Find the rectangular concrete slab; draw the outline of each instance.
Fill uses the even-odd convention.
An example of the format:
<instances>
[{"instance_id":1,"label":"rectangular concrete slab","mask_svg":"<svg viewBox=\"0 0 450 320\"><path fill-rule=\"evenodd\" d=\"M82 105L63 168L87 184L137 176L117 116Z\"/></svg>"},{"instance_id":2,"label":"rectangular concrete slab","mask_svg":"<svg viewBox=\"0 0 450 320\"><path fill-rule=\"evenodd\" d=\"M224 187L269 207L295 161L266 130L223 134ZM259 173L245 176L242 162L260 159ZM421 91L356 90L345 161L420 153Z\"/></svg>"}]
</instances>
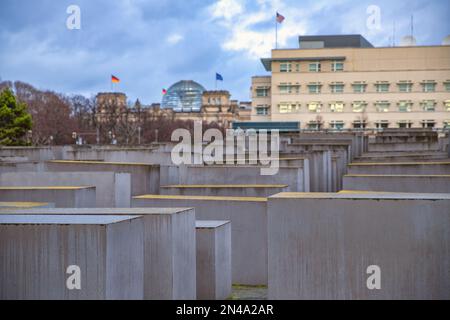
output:
<instances>
[{"instance_id":1,"label":"rectangular concrete slab","mask_svg":"<svg viewBox=\"0 0 450 320\"><path fill-rule=\"evenodd\" d=\"M392 162L391 163L385 162L368 162L352 163L348 165L348 174L368 174L389 175L393 174L406 175L446 175L450 174L450 162Z\"/></svg>"},{"instance_id":2,"label":"rectangular concrete slab","mask_svg":"<svg viewBox=\"0 0 450 320\"><path fill-rule=\"evenodd\" d=\"M96 201L96 194L95 187L91 186L51 186L45 187L37 186L39 187L29 186L2 186L0 189L0 201L37 202L47 202L54 203L56 207L78 208L87 207L95 207Z\"/></svg>"},{"instance_id":3,"label":"rectangular concrete slab","mask_svg":"<svg viewBox=\"0 0 450 320\"><path fill-rule=\"evenodd\" d=\"M269 277L268 294L269 299L450 299L450 279L447 274L450 269L450 194L380 193L363 192L351 193L347 192L338 194L324 193L283 193L270 197L268 203L269 261L268 273ZM367 282L371 266L377 266L381 271L381 289L368 289Z\"/></svg>"},{"instance_id":4,"label":"rectangular concrete slab","mask_svg":"<svg viewBox=\"0 0 450 320\"><path fill-rule=\"evenodd\" d=\"M114 208L110 209L102 208L91 208L69 209L56 209L14 210L8 209L0 210L0 217L6 214L25 215L68 215L87 216L96 215L117 216L140 215L143 223L144 251L144 299L160 299L164 300L181 299L196 299L196 256L195 213L193 209L185 208Z\"/></svg>"},{"instance_id":5,"label":"rectangular concrete slab","mask_svg":"<svg viewBox=\"0 0 450 320\"><path fill-rule=\"evenodd\" d=\"M170 184L258 184L287 184L289 191L304 191L309 190L309 172L307 172L301 167L280 167L275 175L261 175L261 167L251 166L233 166L223 165L215 166L182 166L179 168L178 181Z\"/></svg>"},{"instance_id":6,"label":"rectangular concrete slab","mask_svg":"<svg viewBox=\"0 0 450 320\"><path fill-rule=\"evenodd\" d=\"M232 271L231 266L231 225L230 221L214 221L196 220L197 262L197 299L202 300L221 300L225 299L231 295L231 290L232 286L231 275Z\"/></svg>"},{"instance_id":7,"label":"rectangular concrete slab","mask_svg":"<svg viewBox=\"0 0 450 320\"><path fill-rule=\"evenodd\" d=\"M450 175L346 175L343 178L344 183L342 189L347 190L383 191L394 192L437 193L450 193Z\"/></svg>"},{"instance_id":8,"label":"rectangular concrete slab","mask_svg":"<svg viewBox=\"0 0 450 320\"><path fill-rule=\"evenodd\" d=\"M13 173L4 173L0 175L0 186L91 186L95 186L96 190L96 207L130 207L131 197L131 182L129 173L101 172L15 172Z\"/></svg>"},{"instance_id":9,"label":"rectangular concrete slab","mask_svg":"<svg viewBox=\"0 0 450 320\"><path fill-rule=\"evenodd\" d=\"M234 284L264 285L267 284L267 221L266 208L267 198L251 197L223 197L189 196L151 195L133 197L132 207L165 207L169 206L186 207L191 207L195 208L196 219L203 220L229 220L232 224L232 280Z\"/></svg>"},{"instance_id":10,"label":"rectangular concrete slab","mask_svg":"<svg viewBox=\"0 0 450 320\"><path fill-rule=\"evenodd\" d=\"M142 223L138 216L33 215L0 215L0 286L0 299L92 299L96 300L107 299L143 299L143 234ZM67 286L73 273L79 272L80 290ZM73 271L70 266L76 266L79 271Z\"/></svg>"},{"instance_id":11,"label":"rectangular concrete slab","mask_svg":"<svg viewBox=\"0 0 450 320\"><path fill-rule=\"evenodd\" d=\"M278 184L258 184L260 185L244 184L206 184L202 185L170 185L161 187L161 194L168 195L187 195L210 196L226 196L249 197L265 197L279 193L284 191L288 191L288 185Z\"/></svg>"},{"instance_id":12,"label":"rectangular concrete slab","mask_svg":"<svg viewBox=\"0 0 450 320\"><path fill-rule=\"evenodd\" d=\"M49 161L45 163L45 170L53 172L57 171L86 172L84 171L127 173L131 174L131 195L138 195L148 193L158 193L160 184L159 165L153 165L145 163L115 162L93 161L78 161L57 160L53 161Z\"/></svg>"},{"instance_id":13,"label":"rectangular concrete slab","mask_svg":"<svg viewBox=\"0 0 450 320\"><path fill-rule=\"evenodd\" d=\"M40 208L53 208L55 204L51 203L39 202L0 202L0 209L8 208L15 209Z\"/></svg>"}]
</instances>

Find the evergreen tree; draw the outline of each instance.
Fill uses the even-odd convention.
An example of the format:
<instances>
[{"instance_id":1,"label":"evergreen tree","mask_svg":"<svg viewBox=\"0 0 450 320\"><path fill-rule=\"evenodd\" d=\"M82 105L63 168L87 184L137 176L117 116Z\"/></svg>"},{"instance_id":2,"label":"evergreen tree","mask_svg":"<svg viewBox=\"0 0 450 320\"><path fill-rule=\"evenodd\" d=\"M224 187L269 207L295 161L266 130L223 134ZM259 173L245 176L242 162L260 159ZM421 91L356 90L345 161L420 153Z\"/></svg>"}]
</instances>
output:
<instances>
[{"instance_id":1,"label":"evergreen tree","mask_svg":"<svg viewBox=\"0 0 450 320\"><path fill-rule=\"evenodd\" d=\"M0 145L11 146L16 146L27 145L25 138L27 131L32 128L32 120L31 115L27 112L26 105L17 101L12 91L8 87L0 93Z\"/></svg>"}]
</instances>

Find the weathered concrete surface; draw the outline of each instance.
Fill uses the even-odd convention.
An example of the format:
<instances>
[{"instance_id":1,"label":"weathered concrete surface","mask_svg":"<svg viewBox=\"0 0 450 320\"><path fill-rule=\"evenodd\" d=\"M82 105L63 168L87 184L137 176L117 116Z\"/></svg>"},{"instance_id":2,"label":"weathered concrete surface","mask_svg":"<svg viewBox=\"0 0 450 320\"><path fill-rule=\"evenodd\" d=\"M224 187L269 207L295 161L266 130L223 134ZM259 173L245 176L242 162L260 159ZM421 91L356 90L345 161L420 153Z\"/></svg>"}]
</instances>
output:
<instances>
[{"instance_id":1,"label":"weathered concrete surface","mask_svg":"<svg viewBox=\"0 0 450 320\"><path fill-rule=\"evenodd\" d=\"M46 171L83 172L93 172L91 171L100 172L105 172L128 173L131 175L131 195L137 195L149 193L158 193L160 184L159 165L151 165L143 163L101 162L103 161L49 161L45 163Z\"/></svg>"},{"instance_id":2,"label":"weathered concrete surface","mask_svg":"<svg viewBox=\"0 0 450 320\"><path fill-rule=\"evenodd\" d=\"M0 189L0 201L37 202L45 201L46 202L54 203L55 207L62 208L84 208L95 207L96 201L96 196L95 187L91 186L56 186L42 187L2 186Z\"/></svg>"},{"instance_id":3,"label":"weathered concrete surface","mask_svg":"<svg viewBox=\"0 0 450 320\"><path fill-rule=\"evenodd\" d=\"M53 208L55 204L51 203L39 202L0 202L0 209L29 209L34 208L32 209L41 208Z\"/></svg>"},{"instance_id":4,"label":"weathered concrete surface","mask_svg":"<svg viewBox=\"0 0 450 320\"><path fill-rule=\"evenodd\" d=\"M401 192L428 193L450 193L450 175L346 175L342 178L344 179L343 190L355 190L378 191Z\"/></svg>"},{"instance_id":5,"label":"weathered concrete surface","mask_svg":"<svg viewBox=\"0 0 450 320\"><path fill-rule=\"evenodd\" d=\"M226 196L249 197L266 197L281 192L288 191L288 186L286 185L263 184L259 185L235 185L237 184L229 185L176 185L162 186L160 193L164 195L186 195L209 196Z\"/></svg>"},{"instance_id":6,"label":"weathered concrete surface","mask_svg":"<svg viewBox=\"0 0 450 320\"><path fill-rule=\"evenodd\" d=\"M428 161L435 162L439 161L450 162L447 153L441 152L370 152L362 155L354 160L354 162L414 162L419 162Z\"/></svg>"},{"instance_id":7,"label":"weathered concrete surface","mask_svg":"<svg viewBox=\"0 0 450 320\"><path fill-rule=\"evenodd\" d=\"M422 142L400 143L388 143L369 143L369 151L387 152L396 151L421 151L425 150L430 151L440 151L440 146L438 142Z\"/></svg>"},{"instance_id":8,"label":"weathered concrete surface","mask_svg":"<svg viewBox=\"0 0 450 320\"><path fill-rule=\"evenodd\" d=\"M172 174L171 177L178 177L178 181L167 182L165 185L174 184L285 184L289 186L288 191L305 191L309 190L309 171L301 167L280 167L277 174L273 175L261 175L261 168L254 166L239 166L216 165L212 166L180 166L178 169L178 174Z\"/></svg>"},{"instance_id":9,"label":"weathered concrete surface","mask_svg":"<svg viewBox=\"0 0 450 320\"><path fill-rule=\"evenodd\" d=\"M189 196L151 195L145 195L132 198L132 207L191 207L195 208L196 219L201 220L230 220L232 224L232 281L236 284L249 284L254 285L267 284L267 222L266 207L267 199L254 197L223 197Z\"/></svg>"},{"instance_id":10,"label":"weathered concrete surface","mask_svg":"<svg viewBox=\"0 0 450 320\"><path fill-rule=\"evenodd\" d=\"M13 172L32 172L45 171L45 163L36 161L14 161L10 162L0 162L0 173Z\"/></svg>"},{"instance_id":11,"label":"weathered concrete surface","mask_svg":"<svg viewBox=\"0 0 450 320\"><path fill-rule=\"evenodd\" d=\"M0 147L0 157L20 157L32 161L43 161L48 160L61 159L62 155L62 147L58 146L36 147L6 147L2 146L4 147Z\"/></svg>"},{"instance_id":12,"label":"weathered concrete surface","mask_svg":"<svg viewBox=\"0 0 450 320\"><path fill-rule=\"evenodd\" d=\"M196 256L197 270L197 299L202 300L223 300L230 296L232 288L231 273L231 225L230 221L217 221L211 220L207 221L201 220L196 220L196 238L197 252Z\"/></svg>"},{"instance_id":13,"label":"weathered concrete surface","mask_svg":"<svg viewBox=\"0 0 450 320\"><path fill-rule=\"evenodd\" d=\"M23 172L21 173L6 173L0 174L0 186L91 186L95 186L96 196L96 207L130 207L131 197L131 182L129 173L101 172Z\"/></svg>"},{"instance_id":14,"label":"weathered concrete surface","mask_svg":"<svg viewBox=\"0 0 450 320\"><path fill-rule=\"evenodd\" d=\"M111 209L101 208L92 209L88 208L78 209L46 209L24 210L0 210L0 216L5 215L66 215L89 216L93 215L132 216L136 215L140 216L143 224L144 258L144 277L143 281L144 291L144 299L170 300L175 299L196 299L196 248L195 213L193 209L185 208L115 208Z\"/></svg>"},{"instance_id":15,"label":"weathered concrete surface","mask_svg":"<svg viewBox=\"0 0 450 320\"><path fill-rule=\"evenodd\" d=\"M0 299L143 299L143 237L142 224L138 216L91 216L29 215L25 216L15 215L0 215L0 285ZM81 290L69 290L65 284L70 275L66 273L67 268L72 265L80 266Z\"/></svg>"},{"instance_id":16,"label":"weathered concrete surface","mask_svg":"<svg viewBox=\"0 0 450 320\"><path fill-rule=\"evenodd\" d=\"M268 295L269 299L450 299L450 278L448 274L450 267L450 194L377 193L361 192L363 193L283 193L270 197L268 203L269 261L269 290ZM381 270L381 289L368 290L366 283L369 276L366 272L370 265L378 265Z\"/></svg>"},{"instance_id":17,"label":"weathered concrete surface","mask_svg":"<svg viewBox=\"0 0 450 320\"><path fill-rule=\"evenodd\" d=\"M365 162L363 163L352 163L348 165L348 174L376 174L381 175L385 174L390 175L394 174L405 175L446 175L450 174L450 162L396 162L388 163L384 162L374 163Z\"/></svg>"}]
</instances>

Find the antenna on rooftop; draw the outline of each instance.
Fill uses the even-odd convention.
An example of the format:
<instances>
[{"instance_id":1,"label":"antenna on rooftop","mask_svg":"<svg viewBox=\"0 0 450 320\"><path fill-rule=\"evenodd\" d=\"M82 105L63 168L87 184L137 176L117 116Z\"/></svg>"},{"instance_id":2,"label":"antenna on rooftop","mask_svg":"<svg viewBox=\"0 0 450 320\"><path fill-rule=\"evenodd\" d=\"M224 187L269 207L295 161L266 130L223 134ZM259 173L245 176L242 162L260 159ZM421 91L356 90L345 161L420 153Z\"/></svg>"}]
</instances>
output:
<instances>
[{"instance_id":1,"label":"antenna on rooftop","mask_svg":"<svg viewBox=\"0 0 450 320\"><path fill-rule=\"evenodd\" d=\"M410 34L409 36L405 36L401 39L400 46L415 46L417 42L414 36L414 24L413 15L411 15L411 29Z\"/></svg>"},{"instance_id":2,"label":"antenna on rooftop","mask_svg":"<svg viewBox=\"0 0 450 320\"><path fill-rule=\"evenodd\" d=\"M392 46L395 47L395 37L396 25L394 20L393 24L393 28L392 39Z\"/></svg>"}]
</instances>

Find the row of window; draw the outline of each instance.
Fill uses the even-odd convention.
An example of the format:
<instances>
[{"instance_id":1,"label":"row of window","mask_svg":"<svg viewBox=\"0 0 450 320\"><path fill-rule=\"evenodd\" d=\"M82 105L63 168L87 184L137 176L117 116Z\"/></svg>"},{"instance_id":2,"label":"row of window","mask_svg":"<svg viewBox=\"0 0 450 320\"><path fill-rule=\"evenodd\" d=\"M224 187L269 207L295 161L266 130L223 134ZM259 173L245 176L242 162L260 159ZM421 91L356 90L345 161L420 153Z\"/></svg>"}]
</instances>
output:
<instances>
[{"instance_id":1,"label":"row of window","mask_svg":"<svg viewBox=\"0 0 450 320\"><path fill-rule=\"evenodd\" d=\"M280 83L278 87L280 94L300 94L301 84L284 83ZM428 80L420 83L421 87L421 92L436 92L437 81ZM391 91L391 83L384 81L380 81L374 84L375 91L378 93L386 93ZM397 83L397 92L407 93L408 92L412 92L414 84L408 81L401 81ZM356 82L351 84L353 94L354 93L363 93L367 92L368 83L363 82ZM310 83L306 85L308 94L318 94L322 93L323 84L319 83ZM335 82L330 84L329 83L330 90L329 92L337 94L340 93L344 93L345 84L341 82ZM256 97L265 97L269 96L269 88L256 88ZM450 81L444 81L445 91L450 92Z\"/></svg>"},{"instance_id":2,"label":"row of window","mask_svg":"<svg viewBox=\"0 0 450 320\"><path fill-rule=\"evenodd\" d=\"M413 122L409 120L401 120L395 123L390 123L389 120L381 120L374 123L374 127L378 129L391 128L412 128ZM329 129L340 130L345 129L345 125L344 121L337 120L335 121L329 121ZM307 129L313 130L317 130L323 128L323 123L319 121L311 121L306 124ZM368 128L368 123L365 121L355 120L351 125L353 129L363 129ZM423 128L434 128L437 124L437 122L433 120L422 120L419 125ZM444 120L443 123L443 128L450 128L450 120Z\"/></svg>"},{"instance_id":3,"label":"row of window","mask_svg":"<svg viewBox=\"0 0 450 320\"><path fill-rule=\"evenodd\" d=\"M395 107L391 107L391 103L388 101L377 101L373 104L377 112L412 112L414 105L413 101L406 100L404 101L398 101L395 105ZM336 112L342 112L347 111L344 102L334 102L328 103L329 110L323 109L323 103L314 101L316 102L307 102L306 107L309 112L314 112L318 113L323 111ZM297 103L282 102L278 105L279 113L288 113L299 112L301 109L301 104ZM424 111L431 112L436 111L437 103L435 100L424 100L419 103L420 107L420 111ZM364 101L355 101L350 104L351 108L351 112L363 112L367 111L368 103ZM450 112L450 100L443 101L444 111ZM258 106L257 109L258 112L258 107L262 107L263 110L266 106Z\"/></svg>"},{"instance_id":4,"label":"row of window","mask_svg":"<svg viewBox=\"0 0 450 320\"><path fill-rule=\"evenodd\" d=\"M280 66L279 71L284 73L289 72L300 72L300 63L282 62L284 63L280 63ZM321 62L317 61L316 62L312 62L308 63L308 71L311 72L321 72L322 70L322 66ZM341 61L332 61L330 71L335 72L345 71L344 70L344 63Z\"/></svg>"}]
</instances>

